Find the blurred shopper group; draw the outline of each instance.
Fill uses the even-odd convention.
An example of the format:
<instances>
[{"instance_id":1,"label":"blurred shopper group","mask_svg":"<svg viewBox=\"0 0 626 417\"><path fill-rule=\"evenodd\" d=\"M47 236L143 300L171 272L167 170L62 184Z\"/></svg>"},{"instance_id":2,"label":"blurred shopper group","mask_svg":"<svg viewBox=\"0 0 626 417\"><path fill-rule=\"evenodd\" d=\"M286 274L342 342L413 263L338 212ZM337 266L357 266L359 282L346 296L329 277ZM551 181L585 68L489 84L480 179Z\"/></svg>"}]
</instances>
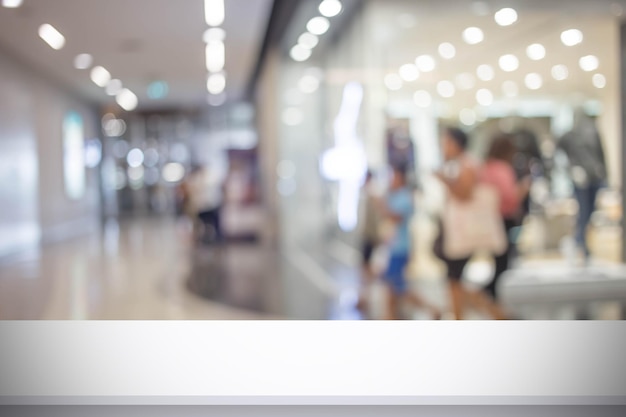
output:
<instances>
[{"instance_id":1,"label":"blurred shopper group","mask_svg":"<svg viewBox=\"0 0 626 417\"><path fill-rule=\"evenodd\" d=\"M466 306L495 319L509 318L501 306L499 290L501 278L510 267L515 252L516 231L522 224L527 214L533 175L528 167L516 166L515 162L528 149L519 149L519 136L500 132L492 136L482 162L467 151L470 139L462 129L449 127L442 130L441 141L443 164L434 174L445 190L445 201L437 217L438 232L432 247L433 253L445 264L449 301L449 309L455 319L464 319ZM377 197L372 190L373 173L369 170L365 181L366 209L363 242L363 286L358 305L360 309L367 310L367 295L371 284L377 277L372 265L373 255L380 247L387 254L385 266L379 276L387 290L385 319L401 319L401 306L405 302L428 311L433 318L441 318L442 311L411 289L407 268L415 251L410 224L415 211L415 197L412 189L408 187L406 167L400 164L390 167L393 173L385 198ZM584 259L588 260L590 253L586 239L586 231L599 189L605 185L606 171L601 141L593 119L578 111L574 128L558 142L558 147L566 153L579 207L575 237ZM464 273L469 262L476 254L487 255L493 259L493 274L482 288L472 288L463 281Z\"/></svg>"}]
</instances>

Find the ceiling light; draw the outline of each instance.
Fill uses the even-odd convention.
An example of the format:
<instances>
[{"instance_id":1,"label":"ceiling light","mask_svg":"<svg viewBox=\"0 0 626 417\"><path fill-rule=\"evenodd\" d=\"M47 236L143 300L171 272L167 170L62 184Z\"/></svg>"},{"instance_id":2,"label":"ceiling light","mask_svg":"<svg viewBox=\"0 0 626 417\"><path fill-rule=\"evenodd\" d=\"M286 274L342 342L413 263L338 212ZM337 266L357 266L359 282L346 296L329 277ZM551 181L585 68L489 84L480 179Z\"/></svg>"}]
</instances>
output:
<instances>
[{"instance_id":1,"label":"ceiling light","mask_svg":"<svg viewBox=\"0 0 626 417\"><path fill-rule=\"evenodd\" d=\"M516 83L512 81L505 81L502 85L502 90L505 96L510 97L516 97L518 94L518 87Z\"/></svg>"},{"instance_id":2,"label":"ceiling light","mask_svg":"<svg viewBox=\"0 0 626 417\"><path fill-rule=\"evenodd\" d=\"M318 44L319 42L319 38L311 33L307 32L304 32L298 39L298 45L299 45L303 48L307 49L311 49L315 48Z\"/></svg>"},{"instance_id":3,"label":"ceiling light","mask_svg":"<svg viewBox=\"0 0 626 417\"><path fill-rule=\"evenodd\" d=\"M569 29L561 33L561 40L564 45L569 46L574 46L580 44L583 40L583 34L580 30L576 29Z\"/></svg>"},{"instance_id":4,"label":"ceiling light","mask_svg":"<svg viewBox=\"0 0 626 417\"><path fill-rule=\"evenodd\" d=\"M20 7L23 2L23 0L3 0L2 3L3 6L7 8L15 8Z\"/></svg>"},{"instance_id":5,"label":"ceiling light","mask_svg":"<svg viewBox=\"0 0 626 417\"><path fill-rule=\"evenodd\" d=\"M96 66L91 70L90 77L93 82L100 87L105 87L111 79L110 73L104 67L100 66Z\"/></svg>"},{"instance_id":6,"label":"ceiling light","mask_svg":"<svg viewBox=\"0 0 626 417\"><path fill-rule=\"evenodd\" d=\"M386 86L389 90L400 90L402 87L403 82L402 81L401 77L397 74L389 74L385 77L384 82Z\"/></svg>"},{"instance_id":7,"label":"ceiling light","mask_svg":"<svg viewBox=\"0 0 626 417\"><path fill-rule=\"evenodd\" d=\"M206 30L203 36L203 42L208 43L212 41L224 41L226 37L226 33L224 29L215 27L214 28L210 28Z\"/></svg>"},{"instance_id":8,"label":"ceiling light","mask_svg":"<svg viewBox=\"0 0 626 417\"><path fill-rule=\"evenodd\" d=\"M455 77L455 81L457 86L460 90L469 90L475 87L475 79L473 75L469 73L461 73Z\"/></svg>"},{"instance_id":9,"label":"ceiling light","mask_svg":"<svg viewBox=\"0 0 626 417\"><path fill-rule=\"evenodd\" d=\"M220 26L224 21L225 17L225 13L224 0L204 0L205 13L205 17L206 23L210 26Z\"/></svg>"},{"instance_id":10,"label":"ceiling light","mask_svg":"<svg viewBox=\"0 0 626 417\"><path fill-rule=\"evenodd\" d=\"M333 17L337 15L341 12L342 8L342 3L338 0L324 0L319 6L319 11L323 16L328 17Z\"/></svg>"},{"instance_id":11,"label":"ceiling light","mask_svg":"<svg viewBox=\"0 0 626 417\"><path fill-rule=\"evenodd\" d=\"M65 44L65 39L63 35L55 28L49 24L42 24L39 28L38 32L40 37L51 47L56 50L60 50Z\"/></svg>"},{"instance_id":12,"label":"ceiling light","mask_svg":"<svg viewBox=\"0 0 626 417\"><path fill-rule=\"evenodd\" d=\"M429 107L431 105L432 101L431 94L424 90L418 90L420 91L415 92L413 98L414 102L418 107L425 108Z\"/></svg>"},{"instance_id":13,"label":"ceiling light","mask_svg":"<svg viewBox=\"0 0 626 417\"><path fill-rule=\"evenodd\" d=\"M429 72L434 70L436 66L436 64L435 60L432 56L428 55L422 55L418 57L417 57L415 61L417 67L419 71L424 72Z\"/></svg>"},{"instance_id":14,"label":"ceiling light","mask_svg":"<svg viewBox=\"0 0 626 417\"><path fill-rule=\"evenodd\" d=\"M209 72L219 72L223 70L225 63L225 47L223 41L212 41L207 43L205 49L205 54L206 67Z\"/></svg>"},{"instance_id":15,"label":"ceiling light","mask_svg":"<svg viewBox=\"0 0 626 417\"><path fill-rule=\"evenodd\" d=\"M511 25L517 21L518 17L517 13L514 9L510 8L503 8L496 12L494 16L494 19L498 25L503 26L507 26Z\"/></svg>"},{"instance_id":16,"label":"ceiling light","mask_svg":"<svg viewBox=\"0 0 626 417\"><path fill-rule=\"evenodd\" d=\"M467 126L471 126L475 124L477 119L475 110L470 109L466 108L462 110L461 111L459 115L460 122Z\"/></svg>"},{"instance_id":17,"label":"ceiling light","mask_svg":"<svg viewBox=\"0 0 626 417\"><path fill-rule=\"evenodd\" d=\"M438 51L439 53L442 58L447 59L451 59L455 57L456 53L456 48L450 43L446 42L439 44Z\"/></svg>"},{"instance_id":18,"label":"ceiling light","mask_svg":"<svg viewBox=\"0 0 626 417\"><path fill-rule=\"evenodd\" d=\"M593 55L588 55L581 58L580 57L579 64L580 68L585 71L588 72L597 70L599 66L599 61L597 57Z\"/></svg>"},{"instance_id":19,"label":"ceiling light","mask_svg":"<svg viewBox=\"0 0 626 417\"><path fill-rule=\"evenodd\" d=\"M491 105L493 102L493 95L490 90L484 88L477 91L475 96L477 101L480 105L487 106Z\"/></svg>"},{"instance_id":20,"label":"ceiling light","mask_svg":"<svg viewBox=\"0 0 626 417\"><path fill-rule=\"evenodd\" d=\"M453 84L449 81L445 80L442 81L440 81L437 85L437 91L441 97L445 98L449 98L455 95L455 88Z\"/></svg>"},{"instance_id":21,"label":"ceiling light","mask_svg":"<svg viewBox=\"0 0 626 417\"><path fill-rule=\"evenodd\" d=\"M129 151L126 159L129 166L134 168L138 167L142 165L144 161L144 153L138 148L134 148Z\"/></svg>"},{"instance_id":22,"label":"ceiling light","mask_svg":"<svg viewBox=\"0 0 626 417\"><path fill-rule=\"evenodd\" d=\"M313 18L307 23L306 27L309 32L315 35L321 35L325 33L329 30L330 26L330 22L327 18L318 16Z\"/></svg>"},{"instance_id":23,"label":"ceiling light","mask_svg":"<svg viewBox=\"0 0 626 417\"><path fill-rule=\"evenodd\" d=\"M528 46L526 50L526 53L529 58L536 61L544 58L546 54L546 51L544 46L538 43L536 43Z\"/></svg>"},{"instance_id":24,"label":"ceiling light","mask_svg":"<svg viewBox=\"0 0 626 417\"><path fill-rule=\"evenodd\" d=\"M78 55L77 55L74 60L74 67L77 69L85 69L89 68L92 64L93 60L93 57L89 54L83 53Z\"/></svg>"},{"instance_id":25,"label":"ceiling light","mask_svg":"<svg viewBox=\"0 0 626 417\"><path fill-rule=\"evenodd\" d=\"M469 44L472 45L478 44L484 40L484 36L483 32L480 28L476 27L467 27L463 32L462 36L464 41Z\"/></svg>"},{"instance_id":26,"label":"ceiling light","mask_svg":"<svg viewBox=\"0 0 626 417\"><path fill-rule=\"evenodd\" d=\"M416 65L412 64L405 64L400 67L399 72L400 77L405 81L410 82L414 81L418 79L420 75L420 72Z\"/></svg>"},{"instance_id":27,"label":"ceiling light","mask_svg":"<svg viewBox=\"0 0 626 417\"><path fill-rule=\"evenodd\" d=\"M302 123L304 119L304 114L300 109L293 107L285 109L282 113L282 120L285 125L290 126L296 126Z\"/></svg>"},{"instance_id":28,"label":"ceiling light","mask_svg":"<svg viewBox=\"0 0 626 417\"><path fill-rule=\"evenodd\" d=\"M312 51L303 47L300 45L295 45L290 51L290 55L293 60L298 62L302 62L308 60L312 54Z\"/></svg>"},{"instance_id":29,"label":"ceiling light","mask_svg":"<svg viewBox=\"0 0 626 417\"><path fill-rule=\"evenodd\" d=\"M127 111L132 111L137 107L138 103L138 98L133 92L126 88L125 88L116 95L116 101L121 107Z\"/></svg>"},{"instance_id":30,"label":"ceiling light","mask_svg":"<svg viewBox=\"0 0 626 417\"><path fill-rule=\"evenodd\" d=\"M207 89L210 94L221 94L225 89L226 83L226 79L224 73L213 73L215 74L210 74L207 80Z\"/></svg>"},{"instance_id":31,"label":"ceiling light","mask_svg":"<svg viewBox=\"0 0 626 417\"><path fill-rule=\"evenodd\" d=\"M543 84L543 81L542 76L536 73L530 73L526 75L524 80L525 82L526 87L532 90L537 90L541 88Z\"/></svg>"},{"instance_id":32,"label":"ceiling light","mask_svg":"<svg viewBox=\"0 0 626 417\"><path fill-rule=\"evenodd\" d=\"M319 79L312 75L304 75L298 82L298 87L300 91L306 94L311 94L318 90L320 83Z\"/></svg>"},{"instance_id":33,"label":"ceiling light","mask_svg":"<svg viewBox=\"0 0 626 417\"><path fill-rule=\"evenodd\" d=\"M514 55L510 54L502 55L499 59L499 65L502 70L506 72L512 72L518 69L519 67L519 62L518 58Z\"/></svg>"},{"instance_id":34,"label":"ceiling light","mask_svg":"<svg viewBox=\"0 0 626 417\"><path fill-rule=\"evenodd\" d=\"M606 77L602 74L597 73L599 74L594 74L592 78L592 82L595 88L601 89L605 87L607 82Z\"/></svg>"},{"instance_id":35,"label":"ceiling light","mask_svg":"<svg viewBox=\"0 0 626 417\"><path fill-rule=\"evenodd\" d=\"M551 72L552 77L556 80L558 81L562 81L568 78L569 74L568 68L564 65L560 64L552 67Z\"/></svg>"},{"instance_id":36,"label":"ceiling light","mask_svg":"<svg viewBox=\"0 0 626 417\"><path fill-rule=\"evenodd\" d=\"M495 76L494 68L489 65L485 64L482 65L480 65L477 69L477 75L480 80L484 81L488 81L492 80Z\"/></svg>"},{"instance_id":37,"label":"ceiling light","mask_svg":"<svg viewBox=\"0 0 626 417\"><path fill-rule=\"evenodd\" d=\"M119 79L111 79L107 84L105 90L107 95L114 96L116 96L122 89L123 88L122 83Z\"/></svg>"}]
</instances>

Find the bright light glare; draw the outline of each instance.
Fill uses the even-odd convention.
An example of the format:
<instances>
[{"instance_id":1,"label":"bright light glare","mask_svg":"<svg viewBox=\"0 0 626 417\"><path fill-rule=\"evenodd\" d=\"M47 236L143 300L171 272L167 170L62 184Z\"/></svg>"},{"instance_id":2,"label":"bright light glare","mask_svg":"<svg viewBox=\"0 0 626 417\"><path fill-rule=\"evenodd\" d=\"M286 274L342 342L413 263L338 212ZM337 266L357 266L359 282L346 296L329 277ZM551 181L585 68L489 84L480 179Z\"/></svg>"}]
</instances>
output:
<instances>
[{"instance_id":1,"label":"bright light glare","mask_svg":"<svg viewBox=\"0 0 626 417\"><path fill-rule=\"evenodd\" d=\"M220 28L210 28L205 31L205 32L203 36L203 40L206 44L207 43L214 41L225 41L226 35L226 33L224 29Z\"/></svg>"},{"instance_id":2,"label":"bright light glare","mask_svg":"<svg viewBox=\"0 0 626 417\"><path fill-rule=\"evenodd\" d=\"M480 28L476 27L469 27L464 30L462 35L463 39L467 44L474 45L479 43L484 40L484 36L483 32Z\"/></svg>"},{"instance_id":3,"label":"bright light glare","mask_svg":"<svg viewBox=\"0 0 626 417\"><path fill-rule=\"evenodd\" d=\"M485 81L489 81L493 79L495 75L494 69L490 65L485 64L481 65L477 68L477 75L480 80Z\"/></svg>"},{"instance_id":4,"label":"bright light glare","mask_svg":"<svg viewBox=\"0 0 626 417\"><path fill-rule=\"evenodd\" d=\"M144 156L143 152L139 149L137 148L133 148L135 149L130 150L127 156L127 162L130 167L138 167L142 165L144 161Z\"/></svg>"},{"instance_id":5,"label":"bright light glare","mask_svg":"<svg viewBox=\"0 0 626 417\"><path fill-rule=\"evenodd\" d=\"M593 55L588 55L581 58L580 57L579 64L581 69L587 72L589 72L597 70L599 66L599 61L597 57Z\"/></svg>"},{"instance_id":6,"label":"bright light glare","mask_svg":"<svg viewBox=\"0 0 626 417\"><path fill-rule=\"evenodd\" d=\"M328 17L333 17L337 15L341 12L342 8L342 3L338 0L324 0L319 6L319 11L323 16Z\"/></svg>"},{"instance_id":7,"label":"bright light glare","mask_svg":"<svg viewBox=\"0 0 626 417\"><path fill-rule=\"evenodd\" d=\"M105 87L111 79L111 76L108 70L101 66L96 66L91 70L90 77L93 82L100 87Z\"/></svg>"},{"instance_id":8,"label":"bright light glare","mask_svg":"<svg viewBox=\"0 0 626 417\"><path fill-rule=\"evenodd\" d=\"M384 82L387 88L394 91L399 90L402 88L403 83L401 77L397 74L389 74L385 77Z\"/></svg>"},{"instance_id":9,"label":"bright light glare","mask_svg":"<svg viewBox=\"0 0 626 417\"><path fill-rule=\"evenodd\" d=\"M445 98L449 98L455 95L455 88L453 84L449 81L445 80L442 81L440 81L437 85L437 91L441 97Z\"/></svg>"},{"instance_id":10,"label":"bright light glare","mask_svg":"<svg viewBox=\"0 0 626 417\"><path fill-rule=\"evenodd\" d=\"M454 58L456 54L456 48L451 43L445 42L439 45L438 49L439 55L443 58L448 60Z\"/></svg>"},{"instance_id":11,"label":"bright light glare","mask_svg":"<svg viewBox=\"0 0 626 417\"><path fill-rule=\"evenodd\" d=\"M107 83L105 91L107 95L112 96L114 96L118 94L122 89L123 88L121 80L117 79L112 79Z\"/></svg>"},{"instance_id":12,"label":"bright light glare","mask_svg":"<svg viewBox=\"0 0 626 417\"><path fill-rule=\"evenodd\" d=\"M467 126L471 126L475 124L476 122L477 117L475 111L471 109L462 109L459 115L460 122Z\"/></svg>"},{"instance_id":13,"label":"bright light glare","mask_svg":"<svg viewBox=\"0 0 626 417\"><path fill-rule=\"evenodd\" d=\"M552 77L556 80L558 81L562 81L567 79L569 75L569 72L567 66L560 64L552 67L551 72Z\"/></svg>"},{"instance_id":14,"label":"bright light glare","mask_svg":"<svg viewBox=\"0 0 626 417\"><path fill-rule=\"evenodd\" d=\"M471 90L475 85L475 79L473 75L469 73L462 73L458 75L457 75L455 79L456 84L459 89L462 90Z\"/></svg>"},{"instance_id":15,"label":"bright light glare","mask_svg":"<svg viewBox=\"0 0 626 417\"><path fill-rule=\"evenodd\" d=\"M592 81L595 88L601 89L605 87L607 82L606 77L602 74L593 74Z\"/></svg>"},{"instance_id":16,"label":"bright light glare","mask_svg":"<svg viewBox=\"0 0 626 417\"><path fill-rule=\"evenodd\" d=\"M206 67L209 72L219 72L224 69L225 61L225 47L223 41L212 41L207 44L205 50L206 55L205 58L206 63Z\"/></svg>"},{"instance_id":17,"label":"bright light glare","mask_svg":"<svg viewBox=\"0 0 626 417\"><path fill-rule=\"evenodd\" d=\"M517 70L519 67L519 62L518 58L514 55L511 54L507 54L502 56L499 58L499 65L502 70L506 72L511 72Z\"/></svg>"},{"instance_id":18,"label":"bright light glare","mask_svg":"<svg viewBox=\"0 0 626 417\"><path fill-rule=\"evenodd\" d=\"M328 19L324 17L319 16L313 18L307 23L306 27L309 32L315 35L321 35L327 32L330 27L330 23Z\"/></svg>"},{"instance_id":19,"label":"bright light glare","mask_svg":"<svg viewBox=\"0 0 626 417\"><path fill-rule=\"evenodd\" d=\"M496 12L494 16L494 19L498 25L503 26L508 26L514 24L518 19L518 14L514 9L510 8L503 8Z\"/></svg>"},{"instance_id":20,"label":"bright light glare","mask_svg":"<svg viewBox=\"0 0 626 417\"><path fill-rule=\"evenodd\" d=\"M290 126L297 126L301 124L304 120L304 116L303 112L299 109L294 107L290 107L285 109L282 113L282 120L285 125Z\"/></svg>"},{"instance_id":21,"label":"bright light glare","mask_svg":"<svg viewBox=\"0 0 626 417\"><path fill-rule=\"evenodd\" d=\"M298 41L298 45L302 48L307 49L311 49L315 48L318 44L319 42L319 38L315 35L311 33L307 32L306 32L299 36Z\"/></svg>"},{"instance_id":22,"label":"bright light glare","mask_svg":"<svg viewBox=\"0 0 626 417\"><path fill-rule=\"evenodd\" d=\"M205 17L206 23L210 26L220 26L224 22L225 16L224 0L204 0L205 12Z\"/></svg>"},{"instance_id":23,"label":"bright light glare","mask_svg":"<svg viewBox=\"0 0 626 417\"><path fill-rule=\"evenodd\" d=\"M422 72L430 72L434 70L436 66L436 63L434 58L430 55L421 55L416 58L415 62L418 69Z\"/></svg>"},{"instance_id":24,"label":"bright light glare","mask_svg":"<svg viewBox=\"0 0 626 417\"><path fill-rule=\"evenodd\" d=\"M420 75L420 73L416 65L412 64L405 64L400 67L399 72L400 77L405 81L410 82L414 81L418 79Z\"/></svg>"},{"instance_id":25,"label":"bright light glare","mask_svg":"<svg viewBox=\"0 0 626 417\"><path fill-rule=\"evenodd\" d=\"M561 33L561 40L564 45L569 46L574 46L582 43L583 39L583 34L580 30L576 29L569 29Z\"/></svg>"},{"instance_id":26,"label":"bright light glare","mask_svg":"<svg viewBox=\"0 0 626 417\"><path fill-rule=\"evenodd\" d=\"M226 79L223 73L210 74L207 80L207 89L210 94L219 94L223 92L226 86Z\"/></svg>"},{"instance_id":27,"label":"bright light glare","mask_svg":"<svg viewBox=\"0 0 626 417\"><path fill-rule=\"evenodd\" d=\"M528 46L526 50L526 54L531 60L535 60L535 61L543 59L546 55L546 51L544 46L538 43L536 43Z\"/></svg>"},{"instance_id":28,"label":"bright light glare","mask_svg":"<svg viewBox=\"0 0 626 417\"><path fill-rule=\"evenodd\" d=\"M432 99L431 94L424 90L420 90L416 92L415 91L413 98L414 102L417 106L422 108L426 108L430 106L432 102Z\"/></svg>"},{"instance_id":29,"label":"bright light glare","mask_svg":"<svg viewBox=\"0 0 626 417\"><path fill-rule=\"evenodd\" d=\"M55 28L49 24L44 24L39 27L39 36L51 47L56 50L60 50L65 44L65 39L63 35Z\"/></svg>"},{"instance_id":30,"label":"bright light glare","mask_svg":"<svg viewBox=\"0 0 626 417\"><path fill-rule=\"evenodd\" d=\"M172 162L165 165L162 171L162 176L165 181L173 183L182 180L185 174L185 169L183 165L176 162Z\"/></svg>"},{"instance_id":31,"label":"bright light glare","mask_svg":"<svg viewBox=\"0 0 626 417\"><path fill-rule=\"evenodd\" d=\"M214 107L218 107L224 105L227 99L227 96L225 92L218 94L210 94L207 100L208 104Z\"/></svg>"},{"instance_id":32,"label":"bright light glare","mask_svg":"<svg viewBox=\"0 0 626 417\"><path fill-rule=\"evenodd\" d=\"M299 45L295 45L290 51L290 55L293 60L298 62L302 62L307 60L308 59L309 59L312 54L311 50L303 47L304 46Z\"/></svg>"},{"instance_id":33,"label":"bright light glare","mask_svg":"<svg viewBox=\"0 0 626 417\"><path fill-rule=\"evenodd\" d=\"M23 0L3 0L2 3L3 6L7 8L16 8L20 7L23 2Z\"/></svg>"},{"instance_id":34,"label":"bright light glare","mask_svg":"<svg viewBox=\"0 0 626 417\"><path fill-rule=\"evenodd\" d=\"M318 90L320 83L319 79L312 75L305 75L299 80L298 85L299 90L305 94L309 94L313 93Z\"/></svg>"},{"instance_id":35,"label":"bright light glare","mask_svg":"<svg viewBox=\"0 0 626 417\"><path fill-rule=\"evenodd\" d=\"M74 67L77 69L86 69L90 67L92 65L93 59L92 55L84 53L77 55L74 60Z\"/></svg>"},{"instance_id":36,"label":"bright light glare","mask_svg":"<svg viewBox=\"0 0 626 417\"><path fill-rule=\"evenodd\" d=\"M493 95L491 91L487 89L481 89L477 91L476 95L476 99L479 104L483 106L488 106L492 104L493 102Z\"/></svg>"},{"instance_id":37,"label":"bright light glare","mask_svg":"<svg viewBox=\"0 0 626 417\"><path fill-rule=\"evenodd\" d=\"M530 73L525 76L525 83L526 87L532 90L537 90L541 88L543 84L543 80L540 74L536 73Z\"/></svg>"},{"instance_id":38,"label":"bright light glare","mask_svg":"<svg viewBox=\"0 0 626 417\"><path fill-rule=\"evenodd\" d=\"M126 88L124 88L118 93L116 97L116 101L124 110L128 111L132 111L137 107L138 103L138 98L133 92Z\"/></svg>"}]
</instances>

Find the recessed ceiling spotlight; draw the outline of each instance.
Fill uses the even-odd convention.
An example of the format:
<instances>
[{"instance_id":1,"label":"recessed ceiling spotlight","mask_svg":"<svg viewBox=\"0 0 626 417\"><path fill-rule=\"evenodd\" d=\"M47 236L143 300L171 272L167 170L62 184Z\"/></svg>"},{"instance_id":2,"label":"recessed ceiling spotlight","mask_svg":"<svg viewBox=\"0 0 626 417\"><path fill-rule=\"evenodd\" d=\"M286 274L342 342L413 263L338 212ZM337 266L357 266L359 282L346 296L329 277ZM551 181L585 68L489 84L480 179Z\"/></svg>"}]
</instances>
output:
<instances>
[{"instance_id":1,"label":"recessed ceiling spotlight","mask_svg":"<svg viewBox=\"0 0 626 417\"><path fill-rule=\"evenodd\" d=\"M564 45L569 46L574 46L580 44L584 40L583 34L580 30L576 29L570 29L562 32L561 35L561 40Z\"/></svg>"},{"instance_id":2,"label":"recessed ceiling spotlight","mask_svg":"<svg viewBox=\"0 0 626 417\"><path fill-rule=\"evenodd\" d=\"M479 43L484 40L484 36L483 32L480 28L476 27L469 27L464 30L462 35L463 39L467 44L474 45Z\"/></svg>"},{"instance_id":3,"label":"recessed ceiling spotlight","mask_svg":"<svg viewBox=\"0 0 626 417\"><path fill-rule=\"evenodd\" d=\"M518 20L518 16L516 10L509 8L503 8L498 11L494 14L494 19L498 25L503 26L509 26L513 24Z\"/></svg>"}]
</instances>

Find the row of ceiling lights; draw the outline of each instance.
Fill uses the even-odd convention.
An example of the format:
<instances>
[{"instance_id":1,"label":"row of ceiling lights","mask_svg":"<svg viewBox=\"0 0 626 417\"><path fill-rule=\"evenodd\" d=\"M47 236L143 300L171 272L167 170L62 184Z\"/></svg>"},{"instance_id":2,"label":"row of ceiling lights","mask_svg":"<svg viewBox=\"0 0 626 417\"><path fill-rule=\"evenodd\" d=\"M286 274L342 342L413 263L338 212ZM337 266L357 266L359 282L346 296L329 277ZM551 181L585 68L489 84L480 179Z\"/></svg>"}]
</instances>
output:
<instances>
[{"instance_id":1,"label":"row of ceiling lights","mask_svg":"<svg viewBox=\"0 0 626 417\"><path fill-rule=\"evenodd\" d=\"M128 111L134 110L138 104L138 98L131 90L123 87L122 82L118 79L112 79L108 70L101 66L96 66L91 69L90 77L93 82L100 87L105 88L106 93L111 96L115 96L116 102L124 109ZM55 50L60 50L65 46L66 42L64 35L51 24L45 23L40 26L38 30L39 37ZM82 70L90 68L93 62L93 58L90 54L82 53L75 57L74 62L75 68ZM22 6L23 0L3 0L3 6L9 8L16 8Z\"/></svg>"},{"instance_id":2,"label":"row of ceiling lights","mask_svg":"<svg viewBox=\"0 0 626 417\"><path fill-rule=\"evenodd\" d=\"M225 11L224 0L205 0L204 3L206 24L210 26L204 33L203 39L206 44L205 49L205 55L206 67L208 74L206 87L209 94L209 104L216 106L223 104L226 98L225 94L226 82L226 74L224 70L225 64L225 42L226 33L224 29L220 27L224 22L225 18Z\"/></svg>"},{"instance_id":3,"label":"row of ceiling lights","mask_svg":"<svg viewBox=\"0 0 626 417\"><path fill-rule=\"evenodd\" d=\"M290 53L291 58L299 63L307 60L311 57L313 49L318 45L320 36L326 33L330 27L330 22L329 18L336 16L341 12L343 8L342 3L338 0L323 0L318 7L321 16L316 16L309 20L306 26L307 31L300 35L297 44L291 48Z\"/></svg>"},{"instance_id":4,"label":"row of ceiling lights","mask_svg":"<svg viewBox=\"0 0 626 417\"><path fill-rule=\"evenodd\" d=\"M398 90L402 88L403 82L411 82L417 80L421 73L433 72L437 65L435 57L425 54L417 57L414 63L405 64L400 67L397 73L388 74L385 78L385 84L389 90ZM494 15L495 22L501 26L510 26L518 21L518 14L513 8L504 8L497 11ZM560 37L563 44L569 47L581 44L584 38L583 33L577 29L569 29L562 32ZM498 59L498 66L505 72L513 72L519 69L520 63L518 57L512 54L505 54ZM481 43L484 39L483 31L477 27L467 27L462 34L463 40L469 45L475 45ZM526 47L526 54L530 60L538 61L546 57L546 48L537 42ZM455 78L456 86L461 90L470 90L474 88L476 80L471 73L462 73ZM588 72L596 71L599 67L599 59L593 55L585 55L579 59L579 65L582 70ZM439 95L444 98L452 98L456 91L455 84L446 80L438 82L436 89ZM543 79L539 73L529 73L524 78L524 83L529 90L539 90L543 85ZM492 66L485 64L478 66L475 77L483 81L490 81L495 78L495 71ZM445 42L439 45L438 52L442 59L451 61L456 55L456 48L451 43ZM493 94L490 90L483 88L476 91L476 100L481 105L487 106L493 102ZM429 93L423 89L414 94L414 102L421 107L427 107L431 105L432 99ZM552 67L551 74L555 80L560 81L567 79L569 75L569 69L564 65L560 64ZM518 93L518 88L516 83L512 81L505 81L502 86L505 97L515 97ZM604 88L606 84L606 78L603 74L597 73L592 76L592 84L597 88Z\"/></svg>"}]
</instances>

